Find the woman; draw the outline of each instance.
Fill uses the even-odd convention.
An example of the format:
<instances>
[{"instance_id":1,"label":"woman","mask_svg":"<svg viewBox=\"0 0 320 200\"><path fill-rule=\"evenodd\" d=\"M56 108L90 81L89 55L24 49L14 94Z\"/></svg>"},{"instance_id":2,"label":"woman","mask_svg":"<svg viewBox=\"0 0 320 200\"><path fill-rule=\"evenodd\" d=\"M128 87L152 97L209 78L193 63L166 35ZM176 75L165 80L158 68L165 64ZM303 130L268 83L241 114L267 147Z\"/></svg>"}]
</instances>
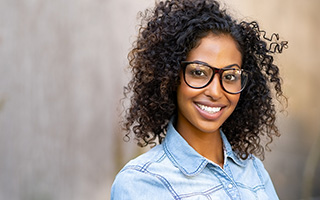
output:
<instances>
[{"instance_id":1,"label":"woman","mask_svg":"<svg viewBox=\"0 0 320 200\"><path fill-rule=\"evenodd\" d=\"M275 123L275 111L271 91L273 89L278 100L285 99L282 93L278 67L273 63L273 53L280 53L287 43L278 41L277 34L274 42L265 37L265 32L259 30L257 22L237 22L213 0L168 0L159 2L154 10L147 12L137 40L129 56L133 77L126 89L126 94L131 94L131 105L127 112L124 124L127 134L132 130L140 146L157 145L151 150L128 163L118 174L112 187L111 198L116 200L131 199L278 199L271 180L261 161L253 154L264 157L264 148L260 141L265 136L271 143L274 136L280 136Z\"/></svg>"}]
</instances>

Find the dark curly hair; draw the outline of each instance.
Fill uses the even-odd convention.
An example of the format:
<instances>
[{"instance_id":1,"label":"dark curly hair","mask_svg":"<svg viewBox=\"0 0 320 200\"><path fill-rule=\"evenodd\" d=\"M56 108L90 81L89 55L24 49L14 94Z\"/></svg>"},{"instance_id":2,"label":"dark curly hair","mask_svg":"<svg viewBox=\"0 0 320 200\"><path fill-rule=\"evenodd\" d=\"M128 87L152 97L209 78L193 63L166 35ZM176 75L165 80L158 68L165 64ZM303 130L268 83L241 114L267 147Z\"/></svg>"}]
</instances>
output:
<instances>
[{"instance_id":1,"label":"dark curly hair","mask_svg":"<svg viewBox=\"0 0 320 200\"><path fill-rule=\"evenodd\" d=\"M158 2L153 10L148 10L141 14L142 22L137 40L133 43L133 47L128 56L130 67L133 77L123 92L127 98L130 94L131 105L126 111L123 127L126 131L126 137L129 138L132 130L140 146L146 146L157 142L161 143L165 136L165 129L171 117L177 113L176 93L177 87L180 83L180 63L186 59L188 52L198 44L200 39L211 33L216 34L230 34L238 45L243 58L242 68L250 71L251 76L245 89L241 94L237 107L221 127L233 148L240 158L245 159L251 154L255 154L264 158L264 149L269 150L268 146L261 145L261 135L269 138L267 145L272 142L274 136L281 136L275 123L276 115L275 106L272 100L273 94L270 89L274 88L276 97L278 101L286 100L281 88L281 81L278 68L273 62L273 54L282 52L283 48L287 47L287 41L280 42L278 34L273 34L270 38L266 38L266 33L260 30L257 22L236 21L214 0L168 0Z\"/></svg>"}]
</instances>

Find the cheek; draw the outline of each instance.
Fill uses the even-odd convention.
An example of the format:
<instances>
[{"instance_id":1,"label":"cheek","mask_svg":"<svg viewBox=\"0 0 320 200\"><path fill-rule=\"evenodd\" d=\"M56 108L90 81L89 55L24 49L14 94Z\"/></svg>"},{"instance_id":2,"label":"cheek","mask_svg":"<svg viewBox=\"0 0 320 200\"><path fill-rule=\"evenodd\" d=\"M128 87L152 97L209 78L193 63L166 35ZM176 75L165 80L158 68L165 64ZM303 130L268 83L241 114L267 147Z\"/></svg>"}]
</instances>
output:
<instances>
[{"instance_id":1,"label":"cheek","mask_svg":"<svg viewBox=\"0 0 320 200\"><path fill-rule=\"evenodd\" d=\"M188 86L187 86L185 82L181 82L181 83L177 88L177 98L178 102L182 103L198 95L200 91L200 90L193 89Z\"/></svg>"},{"instance_id":2,"label":"cheek","mask_svg":"<svg viewBox=\"0 0 320 200\"><path fill-rule=\"evenodd\" d=\"M238 103L240 98L240 94L228 94L227 97L229 100L232 106L236 107L237 103Z\"/></svg>"},{"instance_id":3,"label":"cheek","mask_svg":"<svg viewBox=\"0 0 320 200\"><path fill-rule=\"evenodd\" d=\"M184 85L184 83L182 83L178 86L177 91L177 95L178 107L180 103L181 106L181 103L185 101L188 97L189 96L188 93L188 87L187 89Z\"/></svg>"},{"instance_id":4,"label":"cheek","mask_svg":"<svg viewBox=\"0 0 320 200\"><path fill-rule=\"evenodd\" d=\"M182 73L180 73L180 83L177 88L177 96L178 104L180 100L184 98L184 96L188 96L186 95L188 92L188 88L186 88L186 83L185 85L184 79L182 75Z\"/></svg>"}]
</instances>

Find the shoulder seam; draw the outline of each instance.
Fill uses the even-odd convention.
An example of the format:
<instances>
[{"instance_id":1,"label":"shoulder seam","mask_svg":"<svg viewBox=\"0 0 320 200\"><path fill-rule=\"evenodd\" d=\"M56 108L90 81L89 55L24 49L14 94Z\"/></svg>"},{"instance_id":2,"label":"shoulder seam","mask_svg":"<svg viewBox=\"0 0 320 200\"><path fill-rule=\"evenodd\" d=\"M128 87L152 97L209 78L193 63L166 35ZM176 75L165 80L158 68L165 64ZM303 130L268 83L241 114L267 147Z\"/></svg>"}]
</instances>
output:
<instances>
[{"instance_id":1,"label":"shoulder seam","mask_svg":"<svg viewBox=\"0 0 320 200\"><path fill-rule=\"evenodd\" d=\"M263 187L264 189L265 187L263 177L261 173L261 171L259 167L257 162L257 158L253 157L252 161L257 173L260 180L261 184Z\"/></svg>"},{"instance_id":2,"label":"shoulder seam","mask_svg":"<svg viewBox=\"0 0 320 200\"><path fill-rule=\"evenodd\" d=\"M181 200L181 198L173 188L172 186L166 178L159 174L154 173L149 171L148 168L153 162L148 162L142 166L136 165L130 165L123 169L120 173L121 173L128 170L132 170L145 174L147 174L159 180L164 187L168 189L171 195L173 196L174 200Z\"/></svg>"}]
</instances>

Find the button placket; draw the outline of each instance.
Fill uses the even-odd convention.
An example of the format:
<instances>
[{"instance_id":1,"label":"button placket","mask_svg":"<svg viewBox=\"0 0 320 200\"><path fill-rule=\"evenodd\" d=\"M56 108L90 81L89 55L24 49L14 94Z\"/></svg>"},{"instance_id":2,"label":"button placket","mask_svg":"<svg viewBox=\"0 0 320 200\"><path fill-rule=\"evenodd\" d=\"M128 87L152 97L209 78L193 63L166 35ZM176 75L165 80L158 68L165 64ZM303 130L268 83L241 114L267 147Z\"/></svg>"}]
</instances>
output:
<instances>
[{"instance_id":1,"label":"button placket","mask_svg":"<svg viewBox=\"0 0 320 200\"><path fill-rule=\"evenodd\" d=\"M235 182L234 181L231 171L227 162L224 167L223 170L221 167L214 164L211 164L210 167L215 175L221 182L226 193L228 193L232 198L233 199L240 199L240 194Z\"/></svg>"}]
</instances>

